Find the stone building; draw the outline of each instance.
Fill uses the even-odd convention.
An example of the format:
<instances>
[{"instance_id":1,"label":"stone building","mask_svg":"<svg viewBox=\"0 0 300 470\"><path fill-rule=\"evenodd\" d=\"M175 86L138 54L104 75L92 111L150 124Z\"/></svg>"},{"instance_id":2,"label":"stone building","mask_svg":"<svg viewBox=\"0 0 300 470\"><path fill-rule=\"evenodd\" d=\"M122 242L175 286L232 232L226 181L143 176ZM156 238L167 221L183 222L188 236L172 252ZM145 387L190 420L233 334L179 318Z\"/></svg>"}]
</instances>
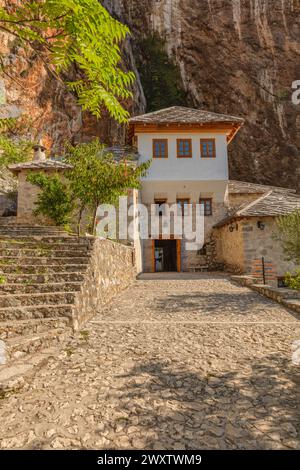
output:
<instances>
[{"instance_id":1,"label":"stone building","mask_svg":"<svg viewBox=\"0 0 300 470\"><path fill-rule=\"evenodd\" d=\"M46 173L50 175L57 174L63 175L63 172L72 167L70 165L57 161L46 158L45 149L42 145L36 145L34 148L34 156L32 161L11 165L9 166L9 170L17 177L18 187L17 210L17 219L18 223L32 223L36 222L36 216L34 215L35 203L38 194L40 190L37 186L31 184L27 179L29 173L38 172ZM46 223L50 223L50 221L43 220L39 219L39 220Z\"/></svg>"},{"instance_id":2,"label":"stone building","mask_svg":"<svg viewBox=\"0 0 300 470\"><path fill-rule=\"evenodd\" d=\"M276 283L282 279L287 271L293 272L297 266L294 262L286 260L280 244L276 239L277 229L276 218L300 209L300 197L293 190L233 181L229 181L229 204L230 210L228 216L214 226L214 237L216 241L218 258L225 268L235 272L250 273L258 277L264 276L269 283Z\"/></svg>"},{"instance_id":3,"label":"stone building","mask_svg":"<svg viewBox=\"0 0 300 470\"><path fill-rule=\"evenodd\" d=\"M138 150L142 162L152 158L152 163L147 177L142 180L141 202L149 208L152 204L157 205L157 211L163 215L163 206L177 204L181 210L195 210L196 203L200 203L204 217L204 245L194 251L186 250L186 240L171 232L169 236L164 236L161 223L159 234L153 235L149 228L149 238L142 241L142 268L144 272L205 270L224 269L241 273L252 273L259 277L263 276L272 283L277 283L287 271L293 271L296 267L294 263L286 261L279 242L275 240L276 228L276 217L289 213L300 208L300 196L290 189L229 180L227 147L244 123L243 119L199 110L180 107L172 107L144 115L135 117L130 120L130 134Z\"/></svg>"},{"instance_id":4,"label":"stone building","mask_svg":"<svg viewBox=\"0 0 300 470\"><path fill-rule=\"evenodd\" d=\"M140 163L152 159L148 175L142 180L140 192L134 190L129 192L128 204L134 204L134 214L141 202L148 210L149 215L154 207L160 221L158 232L151 233L152 228L150 223L146 239L136 238L134 242L137 272L175 271L226 270L238 273L250 273L273 284L281 281L287 271L294 271L297 267L295 263L286 261L279 242L275 240L276 230L276 218L300 208L300 197L294 190L283 188L229 180L227 147L243 124L243 119L199 110L177 107L167 109L132 118L130 122L129 134L138 152ZM33 212L39 189L27 181L28 172L41 171L49 174L58 173L62 175L70 166L58 161L46 159L43 147L36 146L33 161L20 164L12 165L8 168L18 177L17 223L39 223ZM203 242L194 250L186 250L188 240L177 235L175 228L166 236L163 230L163 218L165 207L173 206L184 213L191 211L193 216L197 206L201 211L204 221L204 233ZM135 222L135 232L138 232L139 216ZM128 224L133 218L128 217Z\"/></svg>"}]
</instances>

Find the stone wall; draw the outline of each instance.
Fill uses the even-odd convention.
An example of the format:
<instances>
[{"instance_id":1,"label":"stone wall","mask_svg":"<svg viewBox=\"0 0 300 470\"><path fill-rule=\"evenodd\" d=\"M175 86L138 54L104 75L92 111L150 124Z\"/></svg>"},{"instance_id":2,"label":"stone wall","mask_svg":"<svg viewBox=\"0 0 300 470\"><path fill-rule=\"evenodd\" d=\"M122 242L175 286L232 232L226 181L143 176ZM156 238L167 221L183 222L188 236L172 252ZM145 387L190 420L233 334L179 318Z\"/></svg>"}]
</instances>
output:
<instances>
[{"instance_id":1,"label":"stone wall","mask_svg":"<svg viewBox=\"0 0 300 470\"><path fill-rule=\"evenodd\" d=\"M120 291L124 289L130 285L136 277L136 271L134 249L112 241L97 238L94 242L89 265L80 291L76 295L75 304L73 314L73 323L74 329L78 329L81 325L91 318Z\"/></svg>"},{"instance_id":2,"label":"stone wall","mask_svg":"<svg viewBox=\"0 0 300 470\"><path fill-rule=\"evenodd\" d=\"M28 223L35 224L37 223L49 225L53 225L53 223L50 219L43 216L37 216L33 214L35 207L35 203L40 192L40 189L36 186L27 181L28 174L33 173L44 173L50 176L55 173L55 171L29 170L23 170L18 175L18 186L17 209L17 218L19 223Z\"/></svg>"},{"instance_id":3,"label":"stone wall","mask_svg":"<svg viewBox=\"0 0 300 470\"><path fill-rule=\"evenodd\" d=\"M9 171L5 168L0 168L0 217L7 211L11 212L15 212L16 210L17 189L16 180Z\"/></svg>"},{"instance_id":4,"label":"stone wall","mask_svg":"<svg viewBox=\"0 0 300 470\"><path fill-rule=\"evenodd\" d=\"M215 235L217 242L217 258L220 262L224 262L225 265L230 271L244 273L253 273L253 264L264 257L268 267L272 265L273 278L281 277L285 276L286 272L295 270L296 266L293 262L286 261L280 243L274 237L277 231L276 224L276 219L273 217L266 217L260 218L253 217L232 223L234 230L230 232L228 224L216 230ZM258 226L258 222L261 222L265 225L262 231Z\"/></svg>"},{"instance_id":5,"label":"stone wall","mask_svg":"<svg viewBox=\"0 0 300 470\"><path fill-rule=\"evenodd\" d=\"M11 215L16 212L16 200L15 193L12 193L4 194L0 192L0 217L8 213Z\"/></svg>"},{"instance_id":6,"label":"stone wall","mask_svg":"<svg viewBox=\"0 0 300 470\"><path fill-rule=\"evenodd\" d=\"M263 256L267 261L272 263L279 277L284 276L287 271L293 271L296 267L295 263L286 261L280 243L274 239L274 235L276 235L277 230L276 223L276 219L271 217L257 218L253 217L243 221L244 233L245 266L245 272L251 272L252 262L255 259L261 259ZM264 223L264 230L259 229L257 224L259 221Z\"/></svg>"},{"instance_id":7,"label":"stone wall","mask_svg":"<svg viewBox=\"0 0 300 470\"><path fill-rule=\"evenodd\" d=\"M235 229L231 232L229 229L229 225L226 225L220 228L215 231L215 235L217 250L216 248L217 253L216 256L218 261L224 264L227 269L232 272L243 273L245 269L244 237L243 230L240 224L236 223L238 224L233 224Z\"/></svg>"},{"instance_id":8,"label":"stone wall","mask_svg":"<svg viewBox=\"0 0 300 470\"><path fill-rule=\"evenodd\" d=\"M228 210L226 194L227 182L221 181L216 181L212 182L206 181L154 181L148 182L143 182L141 194L141 198L148 211L148 229L149 235L154 236L151 233L151 205L154 204L155 200L166 199L166 205L171 206L176 203L177 199L189 199L193 212L193 230L196 230L195 222L196 206L199 202L199 197L212 199L212 216L204 216L204 239L203 241L206 246L206 255L199 254L199 250L185 250L186 240L183 238L181 245L181 271L188 271L192 268L199 268L204 265L209 267L209 269L218 269L220 264L216 257L216 242L212 236L213 226L226 216ZM153 242L150 238L149 240L143 240L142 246L143 254L143 272L153 272ZM170 225L170 239L174 234L177 239L179 234L175 234L173 221ZM162 233L162 219L160 225L160 233Z\"/></svg>"}]
</instances>

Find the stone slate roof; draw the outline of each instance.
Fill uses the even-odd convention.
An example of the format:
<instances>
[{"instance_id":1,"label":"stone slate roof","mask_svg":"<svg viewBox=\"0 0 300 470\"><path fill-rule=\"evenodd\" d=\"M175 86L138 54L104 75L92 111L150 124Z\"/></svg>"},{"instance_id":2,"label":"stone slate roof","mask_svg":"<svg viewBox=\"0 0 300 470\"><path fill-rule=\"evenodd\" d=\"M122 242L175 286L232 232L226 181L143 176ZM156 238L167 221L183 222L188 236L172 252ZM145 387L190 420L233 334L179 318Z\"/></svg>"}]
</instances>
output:
<instances>
[{"instance_id":1,"label":"stone slate roof","mask_svg":"<svg viewBox=\"0 0 300 470\"><path fill-rule=\"evenodd\" d=\"M215 225L215 229L221 227L237 219L247 217L276 217L288 214L298 209L300 210L300 195L295 194L288 192L279 191L275 190L271 190L252 202L243 205L227 217Z\"/></svg>"},{"instance_id":2,"label":"stone slate roof","mask_svg":"<svg viewBox=\"0 0 300 470\"><path fill-rule=\"evenodd\" d=\"M49 169L58 170L62 170L71 169L72 167L73 166L62 162L48 159L49 160L31 161L17 164L9 165L8 168L10 171L16 174L22 170L45 170Z\"/></svg>"},{"instance_id":3,"label":"stone slate roof","mask_svg":"<svg viewBox=\"0 0 300 470\"><path fill-rule=\"evenodd\" d=\"M267 192L272 189L277 191L282 192L296 193L296 190L292 189L272 186L268 185L264 185L242 181L230 180L228 185L230 194L263 194Z\"/></svg>"},{"instance_id":4,"label":"stone slate roof","mask_svg":"<svg viewBox=\"0 0 300 470\"><path fill-rule=\"evenodd\" d=\"M170 123L193 124L220 123L234 123L243 124L245 119L238 117L210 112L204 110L175 106L135 117L134 117L129 120L130 124L141 123L157 124Z\"/></svg>"},{"instance_id":5,"label":"stone slate roof","mask_svg":"<svg viewBox=\"0 0 300 470\"><path fill-rule=\"evenodd\" d=\"M249 204L244 208L238 211L239 215L249 217L256 216L278 216L287 214L292 212L297 209L300 209L300 196L288 193L281 193L277 191L271 191L252 203Z\"/></svg>"}]
</instances>

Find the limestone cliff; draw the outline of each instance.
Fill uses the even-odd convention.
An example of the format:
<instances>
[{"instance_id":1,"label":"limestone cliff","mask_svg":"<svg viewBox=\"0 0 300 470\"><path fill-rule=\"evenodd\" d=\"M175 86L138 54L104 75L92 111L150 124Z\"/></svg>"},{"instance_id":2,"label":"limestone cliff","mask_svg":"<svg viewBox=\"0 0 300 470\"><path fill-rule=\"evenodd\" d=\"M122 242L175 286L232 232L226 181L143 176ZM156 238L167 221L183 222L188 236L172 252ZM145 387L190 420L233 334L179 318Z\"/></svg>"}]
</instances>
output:
<instances>
[{"instance_id":1,"label":"limestone cliff","mask_svg":"<svg viewBox=\"0 0 300 470\"><path fill-rule=\"evenodd\" d=\"M154 30L164 38L168 54L174 57L180 68L182 79L190 105L224 113L242 116L246 119L246 125L230 148L230 170L231 178L296 187L300 190L300 106L293 105L291 101L291 85L294 80L300 79L300 1L294 0L108 0L108 4L117 15L128 23L133 32L133 41L137 52L139 43L145 34L153 34Z\"/></svg>"},{"instance_id":2,"label":"limestone cliff","mask_svg":"<svg viewBox=\"0 0 300 470\"><path fill-rule=\"evenodd\" d=\"M296 0L102 0L106 7L122 21L128 23L132 31L132 37L124 46L124 61L135 70L143 64L143 40L157 32L163 39L166 51L178 65L188 105L241 116L246 119L246 125L230 148L230 174L231 178L300 188L300 107L291 103L291 83L300 78L300 2ZM84 140L95 134L108 141L122 138L122 132L105 115L100 122L82 115L73 97L64 90L44 69L34 56L24 52L10 39L1 35L0 52L6 51L6 61L12 65L14 77L5 77L4 82L8 102L16 104L24 109L32 120L32 126L46 133L53 142L55 152L63 139ZM145 108L144 94L138 78L134 92L135 100L130 105L132 112L142 112Z\"/></svg>"}]
</instances>

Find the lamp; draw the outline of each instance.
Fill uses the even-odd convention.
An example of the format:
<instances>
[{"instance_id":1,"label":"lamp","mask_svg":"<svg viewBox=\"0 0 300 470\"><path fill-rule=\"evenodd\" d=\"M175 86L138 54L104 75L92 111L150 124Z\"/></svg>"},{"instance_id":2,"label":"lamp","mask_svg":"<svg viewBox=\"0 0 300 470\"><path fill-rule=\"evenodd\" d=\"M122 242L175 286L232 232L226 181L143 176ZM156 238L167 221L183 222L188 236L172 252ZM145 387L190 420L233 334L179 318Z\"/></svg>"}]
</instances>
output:
<instances>
[{"instance_id":1,"label":"lamp","mask_svg":"<svg viewBox=\"0 0 300 470\"><path fill-rule=\"evenodd\" d=\"M263 221L259 221L257 222L257 226L260 230L264 230L265 228L265 223L261 222Z\"/></svg>"}]
</instances>

